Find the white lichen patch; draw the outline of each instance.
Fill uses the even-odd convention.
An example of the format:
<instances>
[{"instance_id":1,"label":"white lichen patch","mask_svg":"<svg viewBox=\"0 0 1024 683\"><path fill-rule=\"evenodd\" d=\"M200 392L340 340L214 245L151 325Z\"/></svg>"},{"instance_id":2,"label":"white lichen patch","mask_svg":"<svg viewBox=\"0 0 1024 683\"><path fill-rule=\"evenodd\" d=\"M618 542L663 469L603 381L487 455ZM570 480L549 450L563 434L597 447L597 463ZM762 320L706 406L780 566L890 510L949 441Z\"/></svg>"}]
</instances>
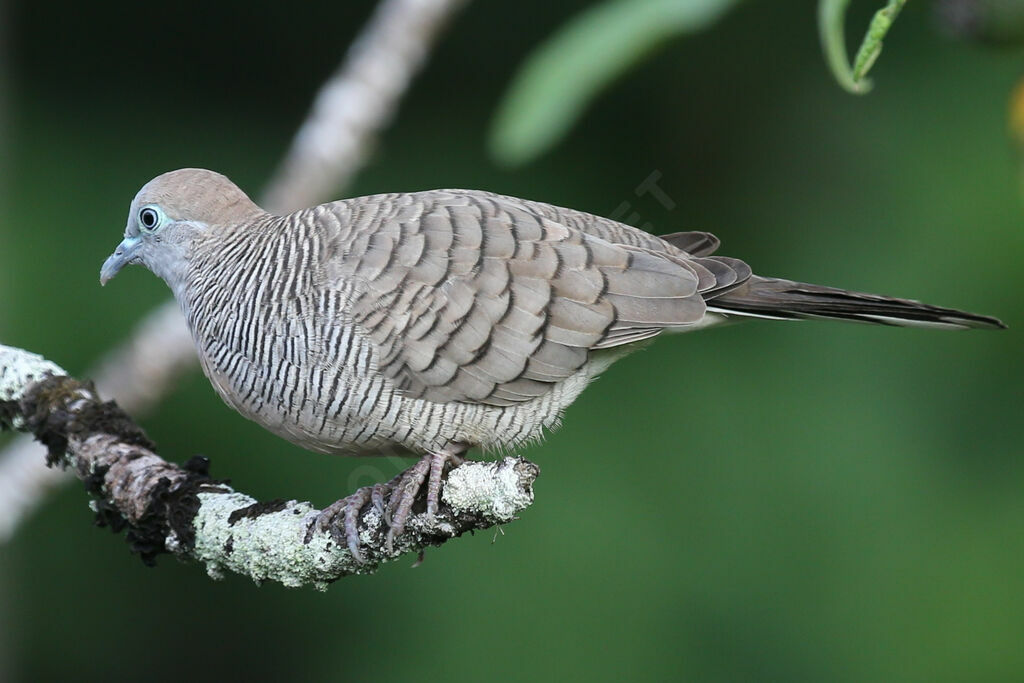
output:
<instances>
[{"instance_id":1,"label":"white lichen patch","mask_svg":"<svg viewBox=\"0 0 1024 683\"><path fill-rule=\"evenodd\" d=\"M193 521L194 542L171 531L164 540L165 549L182 557L190 556L204 564L210 577L222 579L229 571L251 577L257 584L269 579L290 587L310 585L323 590L332 582L346 575L374 573L381 564L431 545L437 545L463 532L509 521L533 502L532 484L537 472L536 466L515 457L495 462L468 462L451 471L442 486L442 499L451 510L440 510L438 515L414 514L396 539L389 538L388 520L374 506L365 506L359 516L358 527L365 563L356 562L343 539L339 544L340 527L326 530L315 525L320 512L309 503L293 501L258 504L255 499L224 486L209 486L197 493L199 508ZM174 470L154 455L100 429L72 438L67 458L75 460L73 469L80 479L94 479L103 458ZM67 377L58 365L25 350L0 345L0 401L21 401L33 385L49 377ZM132 479L137 485L113 501L128 519L145 507L154 490L143 478ZM81 390L66 407L71 413L96 400L90 391ZM13 410L16 428L24 429L24 421ZM94 511L100 509L96 502L90 504ZM160 477L149 477L155 485Z\"/></svg>"},{"instance_id":2,"label":"white lichen patch","mask_svg":"<svg viewBox=\"0 0 1024 683\"><path fill-rule=\"evenodd\" d=\"M50 375L62 376L67 374L63 369L39 355L18 348L0 345L0 401L14 401L22 399L28 387ZM19 430L22 426L22 420L21 416L15 416L14 428Z\"/></svg>"},{"instance_id":3,"label":"white lichen patch","mask_svg":"<svg viewBox=\"0 0 1024 683\"><path fill-rule=\"evenodd\" d=\"M303 542L309 522L316 510L309 503L289 501L281 511L264 513L254 517L243 517L230 524L228 520L232 513L257 503L252 497L235 492L231 493L199 493L201 506L194 521L196 540L193 556L206 565L207 573L214 578L220 578L227 570L249 576L258 583L270 579L289 587L297 587L311 584L322 590L334 578L353 571L352 560L346 549L338 547L328 534L314 533L308 543Z\"/></svg>"},{"instance_id":4,"label":"white lichen patch","mask_svg":"<svg viewBox=\"0 0 1024 683\"><path fill-rule=\"evenodd\" d=\"M442 498L457 513L468 512L501 522L511 521L519 511L529 506L533 501L532 487L522 485L521 476L516 466L519 461L513 458L506 458L500 461L491 462L469 461L451 471L443 487Z\"/></svg>"},{"instance_id":5,"label":"white lichen patch","mask_svg":"<svg viewBox=\"0 0 1024 683\"><path fill-rule=\"evenodd\" d=\"M360 540L362 544L367 545L373 543L375 538L379 533L382 527L385 522L380 512L371 506L363 516L362 521L363 526L360 531Z\"/></svg>"}]
</instances>

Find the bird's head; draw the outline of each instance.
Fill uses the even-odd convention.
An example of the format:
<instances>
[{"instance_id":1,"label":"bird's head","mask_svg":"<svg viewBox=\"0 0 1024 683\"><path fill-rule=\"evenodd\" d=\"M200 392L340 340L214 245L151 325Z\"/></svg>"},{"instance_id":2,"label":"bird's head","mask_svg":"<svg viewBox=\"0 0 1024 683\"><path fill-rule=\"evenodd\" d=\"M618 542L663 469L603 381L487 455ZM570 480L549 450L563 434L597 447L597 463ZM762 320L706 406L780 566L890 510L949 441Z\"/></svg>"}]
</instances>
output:
<instances>
[{"instance_id":1,"label":"bird's head","mask_svg":"<svg viewBox=\"0 0 1024 683\"><path fill-rule=\"evenodd\" d=\"M226 177L218 173L202 169L181 169L158 176L143 186L132 202L123 239L101 268L100 281L102 285L111 279L127 264L141 264L171 284L187 265L194 243L198 237L212 229L237 226L248 222L265 213Z\"/></svg>"}]
</instances>

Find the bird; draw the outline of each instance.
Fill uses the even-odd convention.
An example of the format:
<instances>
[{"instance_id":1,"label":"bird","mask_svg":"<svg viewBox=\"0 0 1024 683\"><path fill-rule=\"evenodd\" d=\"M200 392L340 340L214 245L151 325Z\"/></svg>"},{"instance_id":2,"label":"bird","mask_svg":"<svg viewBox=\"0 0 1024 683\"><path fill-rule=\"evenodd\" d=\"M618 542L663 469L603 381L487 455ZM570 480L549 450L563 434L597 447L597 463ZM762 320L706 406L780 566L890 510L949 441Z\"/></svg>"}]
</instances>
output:
<instances>
[{"instance_id":1,"label":"bird","mask_svg":"<svg viewBox=\"0 0 1024 683\"><path fill-rule=\"evenodd\" d=\"M217 394L238 413L302 448L325 454L369 455L398 451L419 457L414 465L390 482L364 487L320 512L309 528L327 531L360 562L364 558L357 528L358 513L369 503L388 515L388 545L406 526L415 499L425 491L427 515L436 515L444 473L463 462L470 448L504 452L535 440L558 426L562 414L590 382L614 362L663 334L691 331L746 318L786 320L817 318L951 329L1005 327L997 318L907 300L755 275L745 261L716 254L720 240L706 231L688 231L656 236L621 222L568 208L476 190L451 189L374 195L340 200L278 216L265 211L222 173L191 167L165 173L144 184L131 203L123 240L101 266L100 281L104 285L127 264L141 264L166 282L181 307L203 369Z\"/></svg>"}]
</instances>

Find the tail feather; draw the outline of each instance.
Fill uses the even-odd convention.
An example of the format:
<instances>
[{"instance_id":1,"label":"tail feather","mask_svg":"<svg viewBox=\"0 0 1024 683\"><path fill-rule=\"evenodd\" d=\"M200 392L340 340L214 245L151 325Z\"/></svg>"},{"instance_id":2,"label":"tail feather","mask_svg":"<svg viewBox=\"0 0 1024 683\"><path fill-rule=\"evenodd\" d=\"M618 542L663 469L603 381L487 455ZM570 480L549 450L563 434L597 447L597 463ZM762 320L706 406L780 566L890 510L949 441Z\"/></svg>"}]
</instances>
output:
<instances>
[{"instance_id":1,"label":"tail feather","mask_svg":"<svg viewBox=\"0 0 1024 683\"><path fill-rule=\"evenodd\" d=\"M996 318L948 308L933 306L912 300L895 298L779 279L752 276L747 282L707 301L708 309L722 314L779 319L825 318L858 321L899 326L917 326L959 329L974 328L1005 328L1004 324Z\"/></svg>"}]
</instances>

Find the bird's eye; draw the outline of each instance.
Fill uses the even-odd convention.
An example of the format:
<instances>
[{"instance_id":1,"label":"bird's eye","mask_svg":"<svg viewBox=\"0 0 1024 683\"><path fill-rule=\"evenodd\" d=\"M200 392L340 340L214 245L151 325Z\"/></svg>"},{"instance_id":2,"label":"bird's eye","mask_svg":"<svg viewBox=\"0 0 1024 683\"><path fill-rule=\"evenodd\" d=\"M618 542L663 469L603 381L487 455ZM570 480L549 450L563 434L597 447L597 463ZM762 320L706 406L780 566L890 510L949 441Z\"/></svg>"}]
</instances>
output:
<instances>
[{"instance_id":1,"label":"bird's eye","mask_svg":"<svg viewBox=\"0 0 1024 683\"><path fill-rule=\"evenodd\" d=\"M144 207L139 213L138 219L141 227L146 230L152 230L156 228L159 223L159 214L153 207Z\"/></svg>"}]
</instances>

